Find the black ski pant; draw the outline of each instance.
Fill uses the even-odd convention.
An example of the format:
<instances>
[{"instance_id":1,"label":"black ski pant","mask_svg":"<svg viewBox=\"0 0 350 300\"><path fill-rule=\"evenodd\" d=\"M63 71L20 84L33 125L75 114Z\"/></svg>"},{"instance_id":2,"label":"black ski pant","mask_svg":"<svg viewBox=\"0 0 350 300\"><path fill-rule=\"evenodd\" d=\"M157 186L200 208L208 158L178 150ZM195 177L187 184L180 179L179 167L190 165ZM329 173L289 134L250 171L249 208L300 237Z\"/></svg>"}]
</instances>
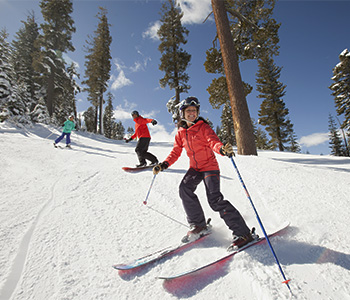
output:
<instances>
[{"instance_id":1,"label":"black ski pant","mask_svg":"<svg viewBox=\"0 0 350 300\"><path fill-rule=\"evenodd\" d=\"M194 193L199 183L203 181L205 186L208 202L210 206L214 211L219 212L220 216L229 228L236 235L240 236L249 234L250 231L243 218L239 212L229 201L225 200L220 191L220 174L219 170L199 172L192 168L190 168L187 172L180 184L179 191L189 224L200 226L205 226L206 222L203 210L196 194Z\"/></svg>"},{"instance_id":2,"label":"black ski pant","mask_svg":"<svg viewBox=\"0 0 350 300\"><path fill-rule=\"evenodd\" d=\"M152 154L148 152L148 150L150 142L150 138L145 137L140 137L136 146L135 151L137 154L140 164L144 164L146 163L146 159L154 163L158 162L158 159Z\"/></svg>"}]
</instances>

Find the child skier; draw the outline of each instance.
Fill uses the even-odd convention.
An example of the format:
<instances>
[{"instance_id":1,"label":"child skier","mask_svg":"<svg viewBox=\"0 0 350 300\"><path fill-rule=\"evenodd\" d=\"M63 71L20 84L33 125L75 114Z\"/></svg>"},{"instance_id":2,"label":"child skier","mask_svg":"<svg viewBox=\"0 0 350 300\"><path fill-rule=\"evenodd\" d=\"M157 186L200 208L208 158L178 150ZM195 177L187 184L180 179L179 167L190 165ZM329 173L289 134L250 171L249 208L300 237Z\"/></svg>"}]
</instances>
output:
<instances>
[{"instance_id":1,"label":"child skier","mask_svg":"<svg viewBox=\"0 0 350 300\"><path fill-rule=\"evenodd\" d=\"M57 149L57 145L66 135L66 147L70 148L71 147L70 145L71 141L70 137L72 130L76 130L75 125L74 121L73 123L74 117L73 115L70 115L68 119L64 122L62 135L58 137L53 144Z\"/></svg>"}]
</instances>

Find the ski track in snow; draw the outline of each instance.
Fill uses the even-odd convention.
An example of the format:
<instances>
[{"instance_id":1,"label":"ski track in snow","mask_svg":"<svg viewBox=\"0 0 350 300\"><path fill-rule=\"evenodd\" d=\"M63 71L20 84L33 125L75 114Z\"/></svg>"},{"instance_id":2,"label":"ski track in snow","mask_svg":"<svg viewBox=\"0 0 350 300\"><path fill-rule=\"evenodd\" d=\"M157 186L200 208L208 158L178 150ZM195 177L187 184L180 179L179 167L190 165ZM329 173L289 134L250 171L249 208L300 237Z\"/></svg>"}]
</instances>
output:
<instances>
[{"instance_id":1,"label":"ski track in snow","mask_svg":"<svg viewBox=\"0 0 350 300\"><path fill-rule=\"evenodd\" d=\"M197 192L207 216L212 218L213 234L195 247L134 272L123 274L113 269L112 264L123 263L171 245L176 245L187 230L186 221L178 194L178 186L189 165L185 152L175 165L158 175L150 192L147 207L143 203L153 177L151 170L134 175L123 172L120 167L136 165L135 144L108 140L101 136L80 132L72 134L72 149L55 149L51 143L61 132L52 126L41 125L20 129L8 123L0 123L1 184L0 189L0 299L13 300L122 299L233 299L248 300L312 299L329 300L350 299L350 241L347 228L350 209L347 203L350 192L349 178L350 158L345 158L262 151L256 157L236 156L235 161L267 232L273 231L286 222L292 223L286 235L270 239L293 290L293 298L284 284L268 245L255 246L237 255L220 266L184 282L167 283L154 279L159 275L175 274L207 263L226 254L225 250L230 241L230 234L217 213L211 211L207 203L203 184L198 187ZM262 234L253 211L230 161L226 157L217 156L221 169L221 187L223 195L238 208L249 225L257 227L258 235ZM170 151L173 143L151 141L150 150L162 161Z\"/></svg>"},{"instance_id":2,"label":"ski track in snow","mask_svg":"<svg viewBox=\"0 0 350 300\"><path fill-rule=\"evenodd\" d=\"M51 188L51 196L47 203L43 207L39 212L36 218L23 238L21 242L16 256L12 265L10 274L9 274L3 287L0 291L0 299L10 299L12 294L13 293L22 274L29 247L30 242L34 231L42 214L52 202L54 198L54 191L57 180Z\"/></svg>"}]
</instances>

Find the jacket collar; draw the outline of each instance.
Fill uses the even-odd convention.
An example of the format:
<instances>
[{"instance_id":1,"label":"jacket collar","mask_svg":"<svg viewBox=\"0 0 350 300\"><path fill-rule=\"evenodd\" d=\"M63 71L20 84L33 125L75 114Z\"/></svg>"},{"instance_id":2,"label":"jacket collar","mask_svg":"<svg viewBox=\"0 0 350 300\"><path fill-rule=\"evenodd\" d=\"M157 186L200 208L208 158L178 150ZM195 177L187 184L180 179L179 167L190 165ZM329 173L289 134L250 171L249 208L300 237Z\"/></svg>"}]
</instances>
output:
<instances>
[{"instance_id":1,"label":"jacket collar","mask_svg":"<svg viewBox=\"0 0 350 300\"><path fill-rule=\"evenodd\" d=\"M206 122L204 118L200 117L198 117L197 120L196 119L193 125L189 127L186 122L187 121L181 121L179 124L179 130L180 128L187 129L188 129L192 127L197 125L197 123L201 123Z\"/></svg>"}]
</instances>

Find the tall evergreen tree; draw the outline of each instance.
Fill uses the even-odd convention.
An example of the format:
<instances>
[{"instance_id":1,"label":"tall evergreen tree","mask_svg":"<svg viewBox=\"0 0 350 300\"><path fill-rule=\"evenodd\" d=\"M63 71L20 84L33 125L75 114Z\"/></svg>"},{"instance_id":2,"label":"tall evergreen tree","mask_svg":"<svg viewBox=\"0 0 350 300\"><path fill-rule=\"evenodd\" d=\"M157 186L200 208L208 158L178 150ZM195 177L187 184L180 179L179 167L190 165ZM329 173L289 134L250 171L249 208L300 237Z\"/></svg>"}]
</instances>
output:
<instances>
[{"instance_id":1,"label":"tall evergreen tree","mask_svg":"<svg viewBox=\"0 0 350 300\"><path fill-rule=\"evenodd\" d=\"M277 34L278 26L271 17L275 0L267 1L260 0L254 1L247 1L241 0L229 1L212 0L212 4L218 33L217 36L220 41L220 50L215 46L210 49L207 53L207 60L205 63L205 67L208 72L222 74L221 78L213 80L208 90L211 103L223 103L229 100L215 98L211 92L219 90L223 86L227 85L232 109L233 120L236 132L238 154L257 155L254 139L254 135L247 104L244 94L244 88L239 69L238 62L248 58L256 58L262 53L268 52L273 53L275 49L273 47L277 48L278 38ZM266 19L265 28L260 31L257 24L261 25ZM233 17L230 25L227 16L228 11ZM252 50L243 52L241 49L250 49ZM249 56L246 52L251 52ZM224 68L219 65L224 64ZM220 94L225 96L225 92ZM225 73L221 72L225 69Z\"/></svg>"},{"instance_id":2,"label":"tall evergreen tree","mask_svg":"<svg viewBox=\"0 0 350 300\"><path fill-rule=\"evenodd\" d=\"M132 127L128 127L127 129L127 133L129 137L133 135L134 133L134 128Z\"/></svg>"},{"instance_id":3,"label":"tall evergreen tree","mask_svg":"<svg viewBox=\"0 0 350 300\"><path fill-rule=\"evenodd\" d=\"M350 131L350 52L346 48L339 56L340 63L337 64L333 69L333 75L332 80L335 82L329 87L332 91L332 95L334 96L336 109L338 115L344 115L344 120L341 128L345 128Z\"/></svg>"},{"instance_id":4,"label":"tall evergreen tree","mask_svg":"<svg viewBox=\"0 0 350 300\"><path fill-rule=\"evenodd\" d=\"M299 153L301 152L301 149L299 144L297 140L297 137L295 133L293 128L293 124L291 123L289 119L288 118L289 122L288 125L286 130L287 130L289 146L287 148L288 151Z\"/></svg>"},{"instance_id":5,"label":"tall evergreen tree","mask_svg":"<svg viewBox=\"0 0 350 300\"><path fill-rule=\"evenodd\" d=\"M96 126L95 120L96 122L95 116L96 112L95 114L96 107L89 107L83 114L86 130L89 132L95 132Z\"/></svg>"},{"instance_id":6,"label":"tall evergreen tree","mask_svg":"<svg viewBox=\"0 0 350 300\"><path fill-rule=\"evenodd\" d=\"M331 155L338 156L344 156L345 154L345 149L342 143L342 141L339 133L334 119L331 114L330 116L329 114L329 127L328 125L329 133L329 142L331 151Z\"/></svg>"},{"instance_id":7,"label":"tall evergreen tree","mask_svg":"<svg viewBox=\"0 0 350 300\"><path fill-rule=\"evenodd\" d=\"M13 95L11 75L12 71L10 62L11 58L11 50L10 45L7 40L8 36L6 29L1 29L0 32L0 120L1 122L7 119L11 115L8 108L8 104L11 99Z\"/></svg>"},{"instance_id":8,"label":"tall evergreen tree","mask_svg":"<svg viewBox=\"0 0 350 300\"><path fill-rule=\"evenodd\" d=\"M5 28L0 31L0 121L4 120L11 116L16 116L17 120L22 119L19 117L25 115L25 105L21 97L25 94L26 91L22 84L18 86L14 78L14 72L12 63L12 50L11 46L7 40L8 34Z\"/></svg>"},{"instance_id":9,"label":"tall evergreen tree","mask_svg":"<svg viewBox=\"0 0 350 300\"><path fill-rule=\"evenodd\" d=\"M261 128L260 128L255 120L252 120L253 127L254 131L255 140L257 148L258 149L264 150L268 150L269 148L268 143L268 139L265 131Z\"/></svg>"},{"instance_id":10,"label":"tall evergreen tree","mask_svg":"<svg viewBox=\"0 0 350 300\"><path fill-rule=\"evenodd\" d=\"M160 84L162 88L166 87L168 85L170 89L175 89L175 97L172 107L175 107L180 101L180 94L188 91L191 87L186 83L189 81L189 77L186 71L190 61L191 55L181 48L182 43L184 46L187 42L186 37L189 32L186 28L182 26L181 20L183 15L179 6L175 0L166 0L162 6L161 23L162 23L157 33L160 39L160 44L158 48L162 55L160 60L161 60L159 67L160 70L165 72L164 78L160 79ZM174 122L178 122L180 120L180 116L175 112L178 110L173 110L172 113Z\"/></svg>"},{"instance_id":11,"label":"tall evergreen tree","mask_svg":"<svg viewBox=\"0 0 350 300\"><path fill-rule=\"evenodd\" d=\"M54 115L56 105L58 105L58 99L63 93L62 83L66 78L65 62L62 57L62 53L75 50L71 41L72 35L75 31L74 22L70 15L73 11L72 0L41 0L40 5L41 11L45 22L41 26L43 34L39 36L37 47L41 49L41 51L35 53L34 64L36 70L42 72L42 84L46 89L46 102L50 116Z\"/></svg>"},{"instance_id":12,"label":"tall evergreen tree","mask_svg":"<svg viewBox=\"0 0 350 300\"><path fill-rule=\"evenodd\" d=\"M113 135L113 138L117 140L123 140L125 134L125 130L124 126L123 126L121 121L119 121L115 123L115 127Z\"/></svg>"},{"instance_id":13,"label":"tall evergreen tree","mask_svg":"<svg viewBox=\"0 0 350 300\"><path fill-rule=\"evenodd\" d=\"M49 124L50 122L50 117L47 108L44 98L45 97L39 97L38 103L36 105L33 110L32 110L30 115L33 122L38 123Z\"/></svg>"},{"instance_id":14,"label":"tall evergreen tree","mask_svg":"<svg viewBox=\"0 0 350 300\"><path fill-rule=\"evenodd\" d=\"M280 26L272 17L275 0L257 0L253 1L239 0L226 0L226 8L229 13L231 30L239 62L249 59L257 59L267 53L277 55L279 47L278 30ZM209 101L214 108L219 108L224 104L230 101L228 93L226 80L221 51L215 37L213 47L206 51L206 60L204 65L207 72L220 75L220 77L213 79L207 90L210 95ZM244 82L246 95L252 91L252 87L248 84Z\"/></svg>"},{"instance_id":15,"label":"tall evergreen tree","mask_svg":"<svg viewBox=\"0 0 350 300\"><path fill-rule=\"evenodd\" d=\"M18 86L23 88L21 97L24 102L26 108L29 113L33 111L34 107L38 104L40 86L38 79L40 74L34 70L33 63L33 53L40 51L36 42L39 35L39 27L35 19L33 10L27 17L27 21L22 21L23 25L16 34L12 44L13 50L12 59L12 63L14 71L14 78Z\"/></svg>"},{"instance_id":16,"label":"tall evergreen tree","mask_svg":"<svg viewBox=\"0 0 350 300\"><path fill-rule=\"evenodd\" d=\"M231 106L228 103L224 104L224 105L221 117L221 125L219 137L222 143L227 144L225 143L229 143L232 145L236 145L236 141L235 136L234 127L233 123Z\"/></svg>"},{"instance_id":17,"label":"tall evergreen tree","mask_svg":"<svg viewBox=\"0 0 350 300\"><path fill-rule=\"evenodd\" d=\"M107 100L107 106L106 106L104 111L103 120L104 136L110 139L112 138L113 132L115 125L114 110L112 102L113 98L112 94L110 93L108 93Z\"/></svg>"},{"instance_id":18,"label":"tall evergreen tree","mask_svg":"<svg viewBox=\"0 0 350 300\"><path fill-rule=\"evenodd\" d=\"M264 99L261 104L259 112L259 124L264 125L271 138L270 143L273 149L277 148L281 151L285 150L289 141L289 131L291 127L291 123L288 118L289 111L286 107L282 98L285 94L285 90L286 86L282 84L279 80L281 68L276 66L272 58L267 56L266 56L259 60L259 68L256 81L257 83L257 90L261 93L257 96Z\"/></svg>"},{"instance_id":19,"label":"tall evergreen tree","mask_svg":"<svg viewBox=\"0 0 350 300\"><path fill-rule=\"evenodd\" d=\"M75 96L80 92L80 87L76 81L76 78L79 78L79 75L76 70L76 64L72 63L67 69L66 76L65 75L61 84L62 88L62 93L58 96L59 102L58 100L59 105L57 105L56 114L56 118L59 124L62 124L67 118L67 116L73 114L76 120L77 115L76 102Z\"/></svg>"},{"instance_id":20,"label":"tall evergreen tree","mask_svg":"<svg viewBox=\"0 0 350 300\"><path fill-rule=\"evenodd\" d=\"M103 116L103 108L104 100L103 96L107 88L107 83L110 77L111 65L111 60L110 47L112 40L110 33L107 15L107 10L99 6L100 11L97 16L99 23L97 28L91 41L88 41L88 45L86 49L88 53L85 57L86 58L85 67L86 65L85 76L86 80L82 82L88 86L87 90L89 94L88 100L96 107L95 123L96 125L95 131L102 134L103 130L102 128L103 122L102 120ZM97 124L99 124L99 128L97 130Z\"/></svg>"}]
</instances>

